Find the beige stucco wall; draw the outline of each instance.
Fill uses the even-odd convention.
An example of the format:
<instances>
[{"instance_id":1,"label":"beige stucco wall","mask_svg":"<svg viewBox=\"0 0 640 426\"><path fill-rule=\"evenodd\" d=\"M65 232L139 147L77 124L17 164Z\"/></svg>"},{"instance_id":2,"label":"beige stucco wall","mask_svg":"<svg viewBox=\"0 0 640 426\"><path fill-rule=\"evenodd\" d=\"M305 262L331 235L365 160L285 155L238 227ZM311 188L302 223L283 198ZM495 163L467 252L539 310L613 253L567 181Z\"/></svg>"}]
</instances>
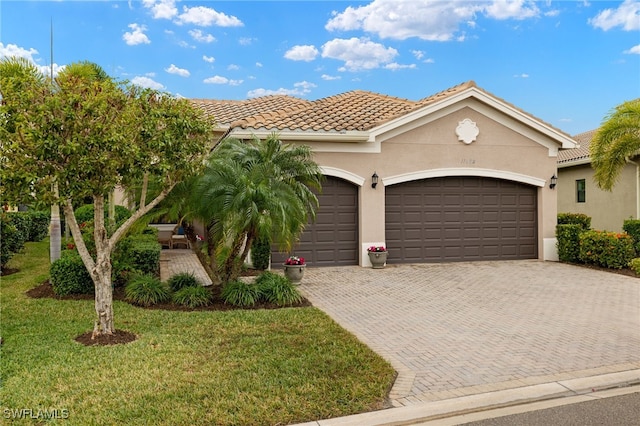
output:
<instances>
[{"instance_id":1,"label":"beige stucco wall","mask_svg":"<svg viewBox=\"0 0 640 426\"><path fill-rule=\"evenodd\" d=\"M563 167L558 170L558 212L584 213L592 217L592 228L617 232L622 230L624 219L637 218L636 196L636 165L628 164L623 170L612 192L604 191L598 188L593 178L594 172L589 163L571 167ZM585 203L578 203L576 197L576 181L580 179L585 179L586 189Z\"/></svg>"},{"instance_id":2,"label":"beige stucco wall","mask_svg":"<svg viewBox=\"0 0 640 426\"><path fill-rule=\"evenodd\" d=\"M394 136L387 139L385 134L376 137L383 142L336 143L332 153L325 144L308 143L314 150L314 159L327 170L326 174L346 178L359 186L359 212L360 218L359 241L361 249L360 264L367 267L366 246L385 242L385 184L403 182L428 177L465 175L494 177L524 182L538 187L538 246L540 259L554 259L554 253L545 253L545 246L554 250L554 245L545 244L545 239L553 239L555 234L556 212L556 191L548 188L548 180L556 171L557 156L548 147L556 143L537 133L538 142L522 135L532 131L510 117L500 117L499 122L478 111L471 102L472 107L452 108L450 112L414 128L415 123L406 124L406 131L393 130ZM468 145L458 140L455 130L459 122L467 118L475 122L480 132L476 140ZM376 189L371 187L371 177L375 171L381 179ZM371 144L379 143L379 152L371 153ZM539 139L545 139L547 146L541 144Z\"/></svg>"}]
</instances>

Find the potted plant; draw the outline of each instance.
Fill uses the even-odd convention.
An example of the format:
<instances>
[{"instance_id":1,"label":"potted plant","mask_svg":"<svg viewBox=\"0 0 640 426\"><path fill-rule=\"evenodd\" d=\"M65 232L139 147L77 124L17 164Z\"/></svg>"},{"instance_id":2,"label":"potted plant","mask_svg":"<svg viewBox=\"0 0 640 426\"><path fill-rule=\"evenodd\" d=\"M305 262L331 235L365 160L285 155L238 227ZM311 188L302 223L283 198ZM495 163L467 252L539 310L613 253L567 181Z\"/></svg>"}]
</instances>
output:
<instances>
[{"instance_id":1,"label":"potted plant","mask_svg":"<svg viewBox=\"0 0 640 426\"><path fill-rule=\"evenodd\" d=\"M387 249L383 246L372 246L367 249L369 258L371 262L373 269L384 269L387 259L388 253Z\"/></svg>"},{"instance_id":2,"label":"potted plant","mask_svg":"<svg viewBox=\"0 0 640 426\"><path fill-rule=\"evenodd\" d=\"M299 284L303 277L306 266L304 257L295 256L291 256L284 262L284 272L286 277L294 284Z\"/></svg>"}]
</instances>

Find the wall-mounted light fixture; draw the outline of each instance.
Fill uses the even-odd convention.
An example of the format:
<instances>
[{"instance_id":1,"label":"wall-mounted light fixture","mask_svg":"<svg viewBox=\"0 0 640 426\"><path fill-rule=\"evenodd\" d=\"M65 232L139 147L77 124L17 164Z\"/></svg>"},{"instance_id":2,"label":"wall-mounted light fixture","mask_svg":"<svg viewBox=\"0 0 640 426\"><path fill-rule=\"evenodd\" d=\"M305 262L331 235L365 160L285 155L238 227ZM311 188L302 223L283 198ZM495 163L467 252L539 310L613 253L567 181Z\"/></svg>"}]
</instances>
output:
<instances>
[{"instance_id":1,"label":"wall-mounted light fixture","mask_svg":"<svg viewBox=\"0 0 640 426\"><path fill-rule=\"evenodd\" d=\"M379 178L376 172L374 170L374 174L371 176L372 180L371 186L375 189L378 183L378 180Z\"/></svg>"},{"instance_id":2,"label":"wall-mounted light fixture","mask_svg":"<svg viewBox=\"0 0 640 426\"><path fill-rule=\"evenodd\" d=\"M554 189L556 187L558 178L557 177L554 173L550 179L549 189Z\"/></svg>"}]
</instances>

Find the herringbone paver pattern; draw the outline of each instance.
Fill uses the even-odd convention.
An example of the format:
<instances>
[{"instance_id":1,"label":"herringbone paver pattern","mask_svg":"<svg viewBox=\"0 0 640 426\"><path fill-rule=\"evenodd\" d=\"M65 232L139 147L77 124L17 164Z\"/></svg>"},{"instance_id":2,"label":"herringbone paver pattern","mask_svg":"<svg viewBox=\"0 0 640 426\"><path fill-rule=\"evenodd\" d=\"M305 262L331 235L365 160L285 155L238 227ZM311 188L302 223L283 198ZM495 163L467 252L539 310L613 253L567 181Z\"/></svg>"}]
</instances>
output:
<instances>
[{"instance_id":1,"label":"herringbone paver pattern","mask_svg":"<svg viewBox=\"0 0 640 426\"><path fill-rule=\"evenodd\" d=\"M203 285L207 286L212 284L212 281L205 271L195 253L190 249L170 249L168 250L162 250L160 259L161 265L160 275L162 280L165 281L172 276L182 272L192 273Z\"/></svg>"},{"instance_id":2,"label":"herringbone paver pattern","mask_svg":"<svg viewBox=\"0 0 640 426\"><path fill-rule=\"evenodd\" d=\"M401 265L379 270L358 267L308 268L300 288L310 301L392 363L399 375L390 395L394 405L399 406L573 378L640 368L640 279L563 264L535 261L520 261Z\"/></svg>"}]
</instances>

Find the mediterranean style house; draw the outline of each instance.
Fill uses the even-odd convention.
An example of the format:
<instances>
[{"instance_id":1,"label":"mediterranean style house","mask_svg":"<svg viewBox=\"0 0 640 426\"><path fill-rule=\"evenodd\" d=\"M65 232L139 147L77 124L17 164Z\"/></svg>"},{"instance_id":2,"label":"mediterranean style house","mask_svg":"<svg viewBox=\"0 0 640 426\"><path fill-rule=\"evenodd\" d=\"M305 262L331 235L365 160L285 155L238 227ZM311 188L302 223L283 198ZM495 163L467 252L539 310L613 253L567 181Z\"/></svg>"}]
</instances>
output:
<instances>
[{"instance_id":1,"label":"mediterranean style house","mask_svg":"<svg viewBox=\"0 0 640 426\"><path fill-rule=\"evenodd\" d=\"M313 266L354 265L369 266L367 247L383 245L389 249L388 263L527 259L556 260L555 235L557 208L557 192L550 183L557 172L558 151L577 146L572 137L486 91L469 81L434 95L415 101L364 91L353 91L313 101L278 95L239 101L217 100L191 100L195 105L203 109L217 125L219 141L227 136L239 139L264 138L275 131L284 143L309 145L325 176L316 223L308 224L294 252ZM274 263L285 255L274 253Z\"/></svg>"},{"instance_id":2,"label":"mediterranean style house","mask_svg":"<svg viewBox=\"0 0 640 426\"><path fill-rule=\"evenodd\" d=\"M595 229L612 231L617 232L622 230L624 220L632 218L640 218L640 162L629 162L625 167L612 191L601 190L596 184L589 154L589 146L597 129L573 136L579 144L579 148L560 152L558 156L558 212L583 213L592 218L591 226Z\"/></svg>"}]
</instances>

